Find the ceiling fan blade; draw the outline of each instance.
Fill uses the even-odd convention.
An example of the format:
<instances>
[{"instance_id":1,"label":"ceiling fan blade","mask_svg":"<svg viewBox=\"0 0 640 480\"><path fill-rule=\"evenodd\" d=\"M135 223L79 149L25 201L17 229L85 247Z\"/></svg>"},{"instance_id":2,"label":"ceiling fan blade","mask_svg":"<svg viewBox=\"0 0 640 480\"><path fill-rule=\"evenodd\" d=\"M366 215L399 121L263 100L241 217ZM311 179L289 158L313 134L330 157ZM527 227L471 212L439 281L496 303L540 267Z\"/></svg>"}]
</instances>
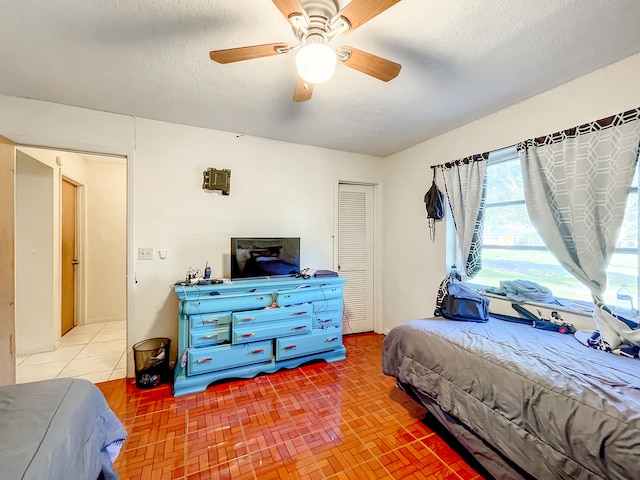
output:
<instances>
[{"instance_id":1,"label":"ceiling fan blade","mask_svg":"<svg viewBox=\"0 0 640 480\"><path fill-rule=\"evenodd\" d=\"M234 48L221 50L211 51L210 56L211 60L223 64L275 55L281 53L276 50L277 47L286 48L289 46L284 43L274 43L272 44L268 44Z\"/></svg>"},{"instance_id":2,"label":"ceiling fan blade","mask_svg":"<svg viewBox=\"0 0 640 480\"><path fill-rule=\"evenodd\" d=\"M346 66L386 82L390 81L398 75L402 67L400 64L391 61L375 55L347 46L342 46L339 50L345 52L351 52L348 58L343 62Z\"/></svg>"},{"instance_id":3,"label":"ceiling fan blade","mask_svg":"<svg viewBox=\"0 0 640 480\"><path fill-rule=\"evenodd\" d=\"M350 31L354 30L371 19L399 2L401 0L353 0L336 14L345 18L351 25Z\"/></svg>"},{"instance_id":4,"label":"ceiling fan blade","mask_svg":"<svg viewBox=\"0 0 640 480\"><path fill-rule=\"evenodd\" d=\"M300 76L298 78L296 86L293 97L293 102L303 102L311 99L313 89L313 85L309 83L304 81Z\"/></svg>"},{"instance_id":5,"label":"ceiling fan blade","mask_svg":"<svg viewBox=\"0 0 640 480\"><path fill-rule=\"evenodd\" d=\"M302 15L305 11L301 4L299 0L272 0L273 2L280 11L284 17L288 20L290 16L294 14L298 14Z\"/></svg>"}]
</instances>

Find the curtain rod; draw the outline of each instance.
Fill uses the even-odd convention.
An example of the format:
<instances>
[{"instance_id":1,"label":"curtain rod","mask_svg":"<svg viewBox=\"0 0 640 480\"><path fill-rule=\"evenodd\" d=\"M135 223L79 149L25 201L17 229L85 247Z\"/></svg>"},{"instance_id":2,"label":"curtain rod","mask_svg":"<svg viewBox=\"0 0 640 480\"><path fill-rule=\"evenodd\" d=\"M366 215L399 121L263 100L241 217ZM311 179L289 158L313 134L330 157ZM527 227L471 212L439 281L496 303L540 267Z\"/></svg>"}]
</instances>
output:
<instances>
[{"instance_id":1,"label":"curtain rod","mask_svg":"<svg viewBox=\"0 0 640 480\"><path fill-rule=\"evenodd\" d=\"M640 106L629 110L571 128L543 136L534 138L533 141L541 144L549 142L553 143L554 139L558 139L564 136L574 136L583 132L587 133L591 131L595 128L602 129L623 124L637 120L640 115ZM480 161L485 158L475 158L486 155L488 159L489 153L515 147L527 140L511 145L481 154L476 154L452 161L430 166L431 169L442 168L459 164L459 162L467 163L470 161Z\"/></svg>"},{"instance_id":2,"label":"curtain rod","mask_svg":"<svg viewBox=\"0 0 640 480\"><path fill-rule=\"evenodd\" d=\"M429 168L435 169L439 167L442 168L447 168L451 167L455 165L472 163L478 161L487 161L490 152L486 152L481 154L476 154L466 157L452 161L443 163L444 164L434 165Z\"/></svg>"},{"instance_id":3,"label":"curtain rod","mask_svg":"<svg viewBox=\"0 0 640 480\"><path fill-rule=\"evenodd\" d=\"M515 147L519 144L514 144L479 154L476 154L451 161L442 163L441 164L431 165L430 168L434 170L437 168L443 168L457 164L461 163L469 163L469 161L479 161L488 160L489 154L495 152Z\"/></svg>"}]
</instances>

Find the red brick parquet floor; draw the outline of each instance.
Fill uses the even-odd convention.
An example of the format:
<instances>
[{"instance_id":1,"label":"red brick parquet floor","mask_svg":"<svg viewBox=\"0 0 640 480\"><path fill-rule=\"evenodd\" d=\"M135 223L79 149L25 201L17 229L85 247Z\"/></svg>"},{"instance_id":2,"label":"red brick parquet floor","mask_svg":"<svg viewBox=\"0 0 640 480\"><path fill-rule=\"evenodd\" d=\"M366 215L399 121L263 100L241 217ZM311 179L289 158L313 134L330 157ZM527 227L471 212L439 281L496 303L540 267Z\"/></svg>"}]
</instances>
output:
<instances>
[{"instance_id":1,"label":"red brick parquet floor","mask_svg":"<svg viewBox=\"0 0 640 480\"><path fill-rule=\"evenodd\" d=\"M343 337L347 352L347 360L329 364L322 362L251 379L226 382L209 387L205 392L174 398L168 384L149 390L137 390L134 379L122 379L98 384L114 411L122 421L129 435L115 464L121 479L162 480L249 479L253 480L290 479L310 480L399 479L480 480L481 476L445 442L424 423L425 410L395 386L395 379L385 376L381 369L381 346L384 335L360 334Z\"/></svg>"}]
</instances>

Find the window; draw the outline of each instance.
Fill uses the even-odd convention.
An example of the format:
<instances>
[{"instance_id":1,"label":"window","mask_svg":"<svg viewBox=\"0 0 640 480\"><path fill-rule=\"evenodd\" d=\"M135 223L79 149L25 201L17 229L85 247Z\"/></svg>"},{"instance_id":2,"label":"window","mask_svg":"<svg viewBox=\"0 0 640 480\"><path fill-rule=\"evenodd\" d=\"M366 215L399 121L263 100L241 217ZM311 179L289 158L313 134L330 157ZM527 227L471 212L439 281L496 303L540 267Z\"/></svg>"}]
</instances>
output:
<instances>
[{"instance_id":1,"label":"window","mask_svg":"<svg viewBox=\"0 0 640 480\"><path fill-rule=\"evenodd\" d=\"M498 287L501 280L527 279L548 287L556 297L574 300L592 302L589 290L564 269L547 249L529 220L525 204L519 158L515 147L490 153L487 169L487 186L484 231L482 251L483 269L471 282L480 285ZM608 285L604 296L607 304L616 306L616 292L621 285L626 285L631 290L634 306L637 310L638 274L638 174L637 169L627 203L625 217L615 252L608 268Z\"/></svg>"}]
</instances>

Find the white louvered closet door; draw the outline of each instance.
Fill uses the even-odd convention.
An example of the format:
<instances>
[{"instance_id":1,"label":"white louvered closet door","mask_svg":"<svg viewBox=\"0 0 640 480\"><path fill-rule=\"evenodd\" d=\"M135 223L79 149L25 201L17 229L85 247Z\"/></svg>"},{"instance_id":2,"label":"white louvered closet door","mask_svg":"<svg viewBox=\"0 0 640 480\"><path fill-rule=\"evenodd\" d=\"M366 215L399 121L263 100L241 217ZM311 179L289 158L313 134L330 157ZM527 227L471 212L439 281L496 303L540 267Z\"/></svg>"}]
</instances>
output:
<instances>
[{"instance_id":1,"label":"white louvered closet door","mask_svg":"<svg viewBox=\"0 0 640 480\"><path fill-rule=\"evenodd\" d=\"M338 255L339 275L348 279L344 288L343 333L355 333L373 331L374 327L373 306L373 185L363 185L339 184Z\"/></svg>"}]
</instances>

